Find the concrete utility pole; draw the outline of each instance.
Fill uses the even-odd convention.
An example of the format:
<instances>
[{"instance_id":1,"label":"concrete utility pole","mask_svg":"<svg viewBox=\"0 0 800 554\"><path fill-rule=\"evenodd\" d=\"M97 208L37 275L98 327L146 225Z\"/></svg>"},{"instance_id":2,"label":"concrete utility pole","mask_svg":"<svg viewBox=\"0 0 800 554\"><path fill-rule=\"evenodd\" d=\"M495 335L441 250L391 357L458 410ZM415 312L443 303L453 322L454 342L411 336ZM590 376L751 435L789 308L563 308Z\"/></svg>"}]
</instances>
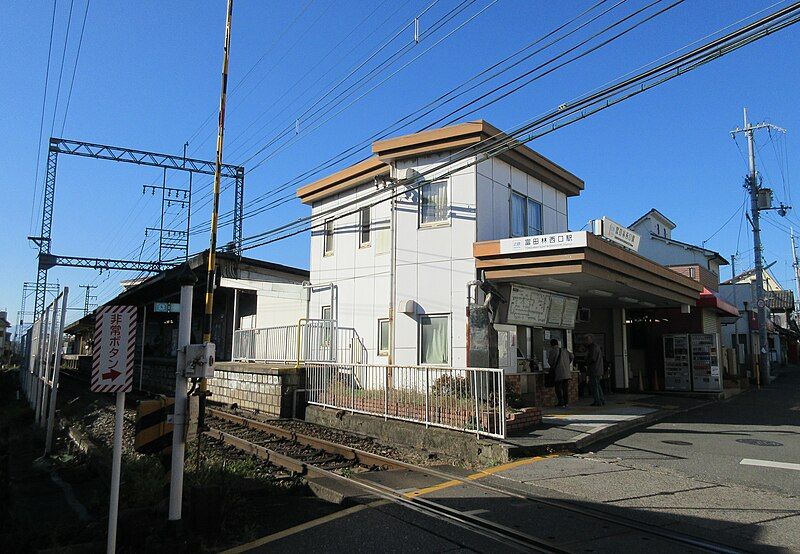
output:
<instances>
[{"instance_id":1,"label":"concrete utility pole","mask_svg":"<svg viewBox=\"0 0 800 554\"><path fill-rule=\"evenodd\" d=\"M736 358L737 362L736 375L739 376L741 367L744 360L740 360L739 323L739 317L734 322L734 337L733 346L736 352ZM736 275L736 260L737 254L731 254L731 268L732 274L731 279L733 294L734 305L738 311L737 284L735 281Z\"/></svg>"},{"instance_id":2,"label":"concrete utility pole","mask_svg":"<svg viewBox=\"0 0 800 554\"><path fill-rule=\"evenodd\" d=\"M233 0L228 0L224 49L219 110L218 131L214 182L209 253L208 257L203 334L203 343L210 343L212 339L212 330L215 278L218 218L221 172L223 153L226 101L233 4ZM199 400L198 431L202 430L204 426L205 408L205 402L207 394L207 380L204 378L200 380L198 395Z\"/></svg>"},{"instance_id":3,"label":"concrete utility pole","mask_svg":"<svg viewBox=\"0 0 800 554\"><path fill-rule=\"evenodd\" d=\"M766 123L751 125L748 120L747 108L744 108L744 124L742 128L737 128L731 132L734 137L739 133L744 133L748 143L749 165L749 173L745 181L745 187L750 194L751 202L751 220L753 232L756 287L755 293L758 319L759 335L759 371L762 383L768 384L770 380L770 365L767 329L766 302L764 292L763 264L762 247L760 231L760 211L774 209L769 202L759 203L760 191L769 191L761 187L756 169L754 135L754 131L762 129L772 129L782 132L786 132L782 128ZM781 204L778 212L784 216L787 207Z\"/></svg>"},{"instance_id":4,"label":"concrete utility pole","mask_svg":"<svg viewBox=\"0 0 800 554\"><path fill-rule=\"evenodd\" d=\"M793 228L790 228L790 232L792 251L794 275L795 279L795 300L793 306L793 310L796 317L798 310L798 302L800 302L800 266L798 263L796 246Z\"/></svg>"}]
</instances>

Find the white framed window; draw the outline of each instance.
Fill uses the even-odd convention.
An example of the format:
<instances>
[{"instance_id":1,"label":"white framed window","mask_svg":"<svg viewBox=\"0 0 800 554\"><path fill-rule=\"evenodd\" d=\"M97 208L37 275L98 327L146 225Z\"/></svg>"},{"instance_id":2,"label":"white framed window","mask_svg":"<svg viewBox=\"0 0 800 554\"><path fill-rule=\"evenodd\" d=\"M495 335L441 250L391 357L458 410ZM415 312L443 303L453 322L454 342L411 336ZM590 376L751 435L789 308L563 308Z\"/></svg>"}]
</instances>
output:
<instances>
[{"instance_id":1,"label":"white framed window","mask_svg":"<svg viewBox=\"0 0 800 554\"><path fill-rule=\"evenodd\" d=\"M526 236L528 226L527 219L528 221L527 212L526 197L513 191L511 194L510 215L510 228L512 237L519 237Z\"/></svg>"},{"instance_id":2,"label":"white framed window","mask_svg":"<svg viewBox=\"0 0 800 554\"><path fill-rule=\"evenodd\" d=\"M370 246L371 236L371 210L369 206L365 206L359 212L359 245L361 248Z\"/></svg>"},{"instance_id":3,"label":"white framed window","mask_svg":"<svg viewBox=\"0 0 800 554\"><path fill-rule=\"evenodd\" d=\"M527 200L527 236L533 236L543 234L542 204L529 198Z\"/></svg>"},{"instance_id":4,"label":"white framed window","mask_svg":"<svg viewBox=\"0 0 800 554\"><path fill-rule=\"evenodd\" d=\"M435 365L445 365L449 363L449 352L450 348L449 339L449 315L445 314L433 314L420 316L419 321L419 354L420 364Z\"/></svg>"},{"instance_id":5,"label":"white framed window","mask_svg":"<svg viewBox=\"0 0 800 554\"><path fill-rule=\"evenodd\" d=\"M389 319L378 319L378 356L388 356L389 352L390 336L390 323Z\"/></svg>"},{"instance_id":6,"label":"white framed window","mask_svg":"<svg viewBox=\"0 0 800 554\"><path fill-rule=\"evenodd\" d=\"M324 248L323 250L324 256L332 256L334 249L334 221L331 219L325 221L324 226Z\"/></svg>"},{"instance_id":7,"label":"white framed window","mask_svg":"<svg viewBox=\"0 0 800 554\"><path fill-rule=\"evenodd\" d=\"M429 225L448 221L449 215L448 192L448 184L447 180L425 182L420 188L420 200L419 204L420 208L420 226Z\"/></svg>"}]
</instances>

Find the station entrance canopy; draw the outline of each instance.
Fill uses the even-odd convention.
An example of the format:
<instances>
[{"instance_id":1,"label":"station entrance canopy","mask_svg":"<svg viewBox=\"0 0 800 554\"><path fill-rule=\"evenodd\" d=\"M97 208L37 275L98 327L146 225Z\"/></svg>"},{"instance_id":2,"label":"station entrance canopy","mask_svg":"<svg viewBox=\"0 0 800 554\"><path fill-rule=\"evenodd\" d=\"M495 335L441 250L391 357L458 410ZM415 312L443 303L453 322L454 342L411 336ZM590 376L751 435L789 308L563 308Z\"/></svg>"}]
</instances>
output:
<instances>
[{"instance_id":1,"label":"station entrance canopy","mask_svg":"<svg viewBox=\"0 0 800 554\"><path fill-rule=\"evenodd\" d=\"M624 248L615 245L588 232L580 231L473 243L473 251L477 269L483 272L484 279L495 282L516 283L580 297L580 305L584 307L609 308L613 307L644 308L696 306L703 288L700 283Z\"/></svg>"}]
</instances>

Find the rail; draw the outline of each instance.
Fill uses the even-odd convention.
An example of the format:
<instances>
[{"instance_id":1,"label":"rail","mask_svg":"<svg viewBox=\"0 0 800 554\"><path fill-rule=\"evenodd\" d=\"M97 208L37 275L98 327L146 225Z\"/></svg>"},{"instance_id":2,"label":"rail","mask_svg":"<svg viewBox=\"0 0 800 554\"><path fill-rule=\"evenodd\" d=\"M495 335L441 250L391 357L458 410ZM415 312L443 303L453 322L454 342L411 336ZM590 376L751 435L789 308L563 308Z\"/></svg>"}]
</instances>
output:
<instances>
[{"instance_id":1,"label":"rail","mask_svg":"<svg viewBox=\"0 0 800 554\"><path fill-rule=\"evenodd\" d=\"M495 368L461 368L430 366L389 366L365 364L327 363L305 363L307 397L310 404L417 423L475 433L480 436L504 438L506 432L503 370Z\"/></svg>"},{"instance_id":2,"label":"rail","mask_svg":"<svg viewBox=\"0 0 800 554\"><path fill-rule=\"evenodd\" d=\"M353 328L338 327L336 320L310 319L302 319L294 325L235 330L234 335L232 359L238 361L277 363L331 362L359 363L366 360L366 350L360 338Z\"/></svg>"}]
</instances>

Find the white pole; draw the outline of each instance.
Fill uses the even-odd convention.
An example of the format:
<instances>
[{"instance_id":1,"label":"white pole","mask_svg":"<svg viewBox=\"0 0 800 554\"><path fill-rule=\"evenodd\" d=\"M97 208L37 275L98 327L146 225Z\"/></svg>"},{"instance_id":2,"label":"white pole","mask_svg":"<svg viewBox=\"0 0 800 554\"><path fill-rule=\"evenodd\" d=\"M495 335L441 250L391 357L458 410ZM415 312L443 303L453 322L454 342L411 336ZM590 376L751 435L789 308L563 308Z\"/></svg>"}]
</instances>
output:
<instances>
[{"instance_id":1,"label":"white pole","mask_svg":"<svg viewBox=\"0 0 800 554\"><path fill-rule=\"evenodd\" d=\"M40 332L40 338L38 351L36 372L34 376L35 380L34 395L32 405L35 417L38 417L40 406L42 387L42 382L41 377L43 366L43 362L46 355L48 340L47 331L49 320L49 310L45 309L43 312L43 319Z\"/></svg>"},{"instance_id":2,"label":"white pole","mask_svg":"<svg viewBox=\"0 0 800 554\"><path fill-rule=\"evenodd\" d=\"M122 449L123 427L123 420L125 401L125 392L116 392L115 428L113 452L108 526L107 554L114 554L116 547L117 517L118 516L119 494Z\"/></svg>"},{"instance_id":3,"label":"white pole","mask_svg":"<svg viewBox=\"0 0 800 554\"><path fill-rule=\"evenodd\" d=\"M47 351L43 373L42 392L40 409L37 415L37 421L41 427L45 428L46 422L45 417L46 413L50 387L49 383L52 368L51 359L59 340L56 336L57 329L58 307L58 297L48 309L52 310L51 321L51 330L48 338Z\"/></svg>"},{"instance_id":4,"label":"white pole","mask_svg":"<svg viewBox=\"0 0 800 554\"><path fill-rule=\"evenodd\" d=\"M47 427L45 447L45 455L48 455L52 449L52 440L59 381L62 350L61 338L63 335L67 305L69 288L64 286L60 317L60 324L58 328L58 340L56 347L50 396L48 413L47 418Z\"/></svg>"},{"instance_id":5,"label":"white pole","mask_svg":"<svg viewBox=\"0 0 800 554\"><path fill-rule=\"evenodd\" d=\"M193 291L193 284L181 284L180 307L175 397L174 402L172 454L171 459L171 475L168 519L172 521L181 520L185 447L185 427L187 400L187 380L183 374L183 368L185 356L184 347L190 344L191 336L191 322Z\"/></svg>"}]
</instances>

